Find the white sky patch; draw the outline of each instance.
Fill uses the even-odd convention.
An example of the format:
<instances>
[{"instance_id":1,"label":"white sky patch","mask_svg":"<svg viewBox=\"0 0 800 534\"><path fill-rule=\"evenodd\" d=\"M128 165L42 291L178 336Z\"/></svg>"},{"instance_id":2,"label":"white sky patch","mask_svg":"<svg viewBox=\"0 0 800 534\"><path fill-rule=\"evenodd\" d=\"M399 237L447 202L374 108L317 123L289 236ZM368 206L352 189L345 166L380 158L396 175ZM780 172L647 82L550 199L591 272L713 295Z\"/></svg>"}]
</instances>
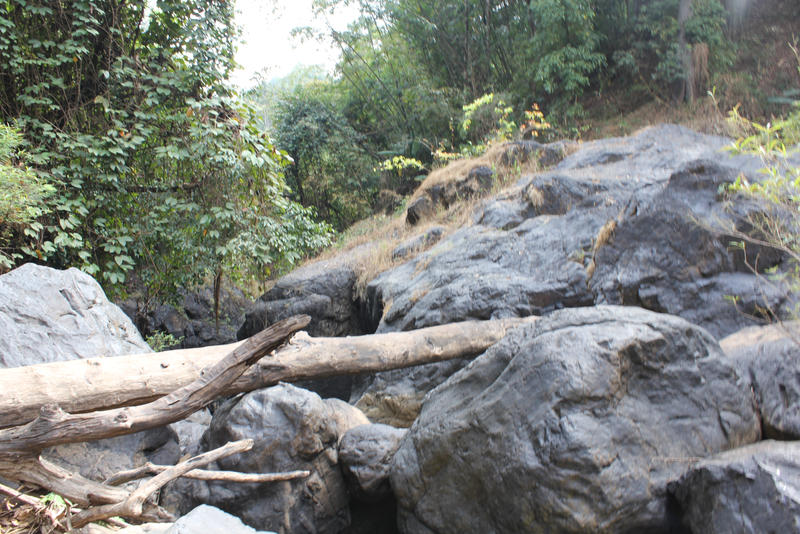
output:
<instances>
[{"instance_id":1,"label":"white sky patch","mask_svg":"<svg viewBox=\"0 0 800 534\"><path fill-rule=\"evenodd\" d=\"M261 0L236 0L236 22L242 29L242 38L236 54L236 61L241 67L233 73L230 81L236 86L244 89L254 86L259 73L266 80L287 76L296 65L320 65L331 72L339 56L339 48L329 40L322 42L307 40L292 36L292 28L310 26L318 30L326 30L326 21L314 19L311 4L313 0L279 0L274 3ZM338 11L327 19L327 23L340 31L358 16L356 8Z\"/></svg>"}]
</instances>

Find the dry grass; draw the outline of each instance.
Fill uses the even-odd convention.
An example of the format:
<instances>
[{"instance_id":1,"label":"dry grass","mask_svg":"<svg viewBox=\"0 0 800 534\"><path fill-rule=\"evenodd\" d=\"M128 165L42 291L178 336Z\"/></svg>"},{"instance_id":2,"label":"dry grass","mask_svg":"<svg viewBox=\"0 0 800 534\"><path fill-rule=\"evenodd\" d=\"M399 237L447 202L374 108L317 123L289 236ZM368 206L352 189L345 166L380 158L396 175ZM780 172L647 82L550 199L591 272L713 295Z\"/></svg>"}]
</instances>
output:
<instances>
[{"instance_id":1,"label":"dry grass","mask_svg":"<svg viewBox=\"0 0 800 534\"><path fill-rule=\"evenodd\" d=\"M610 219L602 226L594 240L594 243L592 249L592 256L588 266L586 267L587 280L591 280L596 269L596 263L595 261L596 255L599 249L611 242L617 227L618 223L617 219Z\"/></svg>"},{"instance_id":2,"label":"dry grass","mask_svg":"<svg viewBox=\"0 0 800 534\"><path fill-rule=\"evenodd\" d=\"M708 134L732 136L736 133L715 100L709 96L705 96L692 103L673 105L655 101L646 104L628 113L596 122L584 135L584 140L598 139L630 135L648 126L665 123L678 124L699 132Z\"/></svg>"},{"instance_id":3,"label":"dry grass","mask_svg":"<svg viewBox=\"0 0 800 534\"><path fill-rule=\"evenodd\" d=\"M542 207L544 203L544 196L541 190L532 185L527 188L525 195L532 207L537 208L537 209Z\"/></svg>"},{"instance_id":4,"label":"dry grass","mask_svg":"<svg viewBox=\"0 0 800 534\"><path fill-rule=\"evenodd\" d=\"M411 200L418 198L426 190L438 185L457 181L467 176L470 170L476 167L483 166L491 168L494 172L494 182L492 190L487 196L508 185L509 181L518 179L521 175L537 172L541 170L536 157L532 157L523 163L507 165L502 162L507 151L504 141L490 145L484 154L476 157L461 159L451 162L445 166L433 170L412 195Z\"/></svg>"}]
</instances>

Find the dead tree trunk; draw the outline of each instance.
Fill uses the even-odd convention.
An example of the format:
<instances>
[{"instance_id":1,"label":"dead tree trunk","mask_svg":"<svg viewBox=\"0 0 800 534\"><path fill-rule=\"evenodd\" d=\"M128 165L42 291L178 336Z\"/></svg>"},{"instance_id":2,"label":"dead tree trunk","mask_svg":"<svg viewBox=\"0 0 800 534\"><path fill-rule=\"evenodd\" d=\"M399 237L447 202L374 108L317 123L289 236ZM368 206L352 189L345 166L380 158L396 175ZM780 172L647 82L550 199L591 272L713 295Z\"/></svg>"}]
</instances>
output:
<instances>
[{"instance_id":1,"label":"dead tree trunk","mask_svg":"<svg viewBox=\"0 0 800 534\"><path fill-rule=\"evenodd\" d=\"M191 382L203 373L203 369L218 362L221 356L242 345L238 343L222 346L115 357L67 361L0 370L0 428L28 423L37 416L41 407L47 404L56 404L67 412L73 413L141 404L161 397ZM508 319L492 321L472 321L420 329L413 331L343 338L312 338L302 334L296 336L273 356L259 361L222 391L221 395L230 395L276 384L334 376L387 370L479 354L503 337L509 329L531 319Z\"/></svg>"},{"instance_id":2,"label":"dead tree trunk","mask_svg":"<svg viewBox=\"0 0 800 534\"><path fill-rule=\"evenodd\" d=\"M221 478L246 482L280 480L309 476L307 472L251 475L202 471L198 468L229 455L249 450L253 440L232 443L171 466L152 466L118 475L117 480L155 474L131 493L108 483L93 482L40 458L41 450L56 445L112 437L157 427L180 420L223 395L288 381L386 370L478 354L503 337L509 329L533 318L459 323L407 332L348 338L313 338L301 335L287 345L289 338L311 320L306 315L283 320L244 342L223 348L61 362L0 371L0 391L5 391L0 409L6 428L0 429L0 477L40 486L54 492L85 508L72 517L71 528L115 516L151 520L172 520L167 512L149 501L148 496L176 477ZM87 413L66 413L62 406L73 412L106 409ZM230 351L220 360L220 350ZM149 403L130 406L152 399Z\"/></svg>"},{"instance_id":3,"label":"dead tree trunk","mask_svg":"<svg viewBox=\"0 0 800 534\"><path fill-rule=\"evenodd\" d=\"M35 419L25 425L0 430L0 477L37 485L55 492L87 509L72 517L71 527L76 528L86 523L119 515L130 518L157 520L172 519L166 511L147 501L148 496L171 480L221 458L248 450L253 445L252 440L230 443L220 448L182 462L161 472L131 492L105 484L96 483L60 468L38 457L42 450L50 446L117 436L157 427L182 419L213 401L251 365L284 343L294 333L307 325L310 320L309 316L298 316L279 322L246 341L214 365L204 370L195 380L148 404L75 415L66 413L54 404L45 405Z\"/></svg>"}]
</instances>

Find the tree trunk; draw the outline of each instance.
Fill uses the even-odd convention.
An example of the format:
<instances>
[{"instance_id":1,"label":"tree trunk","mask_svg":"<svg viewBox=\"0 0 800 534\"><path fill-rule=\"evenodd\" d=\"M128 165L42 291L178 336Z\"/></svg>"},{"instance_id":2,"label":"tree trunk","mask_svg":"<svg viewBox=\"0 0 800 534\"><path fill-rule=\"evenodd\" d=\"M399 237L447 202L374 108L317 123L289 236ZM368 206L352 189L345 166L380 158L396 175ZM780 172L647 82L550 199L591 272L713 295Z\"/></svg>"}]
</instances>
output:
<instances>
[{"instance_id":1,"label":"tree trunk","mask_svg":"<svg viewBox=\"0 0 800 534\"><path fill-rule=\"evenodd\" d=\"M296 316L276 323L238 346L219 361L208 367L191 382L150 403L128 408L119 408L83 414L67 414L54 404L43 406L38 417L26 424L0 430L0 477L46 488L87 509L67 518L66 527L77 528L89 522L117 516L142 520L171 520L171 514L149 501L149 496L170 481L217 460L253 448L252 439L229 443L220 448L180 462L163 470L131 492L105 484L97 483L65 470L40 458L42 449L56 445L112 437L157 427L179 420L213 401L250 366L277 348L311 320L309 316ZM287 476L307 476L307 472L298 472Z\"/></svg>"},{"instance_id":2,"label":"tree trunk","mask_svg":"<svg viewBox=\"0 0 800 534\"><path fill-rule=\"evenodd\" d=\"M676 100L681 101L693 102L695 98L694 89L695 84L691 50L686 40L685 30L686 22L692 17L692 0L680 0L678 14L679 33L678 38L679 51L684 74L684 78L680 84Z\"/></svg>"},{"instance_id":3,"label":"tree trunk","mask_svg":"<svg viewBox=\"0 0 800 534\"><path fill-rule=\"evenodd\" d=\"M0 370L0 428L25 424L37 417L42 406L55 403L66 412L75 413L142 404L164 396L202 376L205 368L216 363L224 356L245 342L228 345L145 354L66 361ZM312 338L302 333L296 336L271 357L261 359L223 390L219 395L231 395L279 383L387 370L456 358L478 355L503 337L510 328L535 319L530 318L455 323L412 331L343 338Z\"/></svg>"}]
</instances>

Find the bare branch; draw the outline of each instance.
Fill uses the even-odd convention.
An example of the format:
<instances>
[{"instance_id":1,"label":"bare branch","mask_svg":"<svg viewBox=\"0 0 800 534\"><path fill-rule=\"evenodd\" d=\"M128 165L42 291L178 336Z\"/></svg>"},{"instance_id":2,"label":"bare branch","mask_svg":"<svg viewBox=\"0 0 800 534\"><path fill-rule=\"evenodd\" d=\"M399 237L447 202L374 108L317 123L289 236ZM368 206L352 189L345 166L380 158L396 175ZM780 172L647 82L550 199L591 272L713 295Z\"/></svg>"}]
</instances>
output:
<instances>
[{"instance_id":1,"label":"bare branch","mask_svg":"<svg viewBox=\"0 0 800 534\"><path fill-rule=\"evenodd\" d=\"M304 470L279 473L244 473L228 471L214 471L195 469L184 474L182 478L211 481L226 481L240 483L261 483L291 480L310 476L310 471ZM140 467L118 473L107 479L103 484L117 486L130 481L161 473L167 470L170 466L158 465L148 462Z\"/></svg>"}]
</instances>

